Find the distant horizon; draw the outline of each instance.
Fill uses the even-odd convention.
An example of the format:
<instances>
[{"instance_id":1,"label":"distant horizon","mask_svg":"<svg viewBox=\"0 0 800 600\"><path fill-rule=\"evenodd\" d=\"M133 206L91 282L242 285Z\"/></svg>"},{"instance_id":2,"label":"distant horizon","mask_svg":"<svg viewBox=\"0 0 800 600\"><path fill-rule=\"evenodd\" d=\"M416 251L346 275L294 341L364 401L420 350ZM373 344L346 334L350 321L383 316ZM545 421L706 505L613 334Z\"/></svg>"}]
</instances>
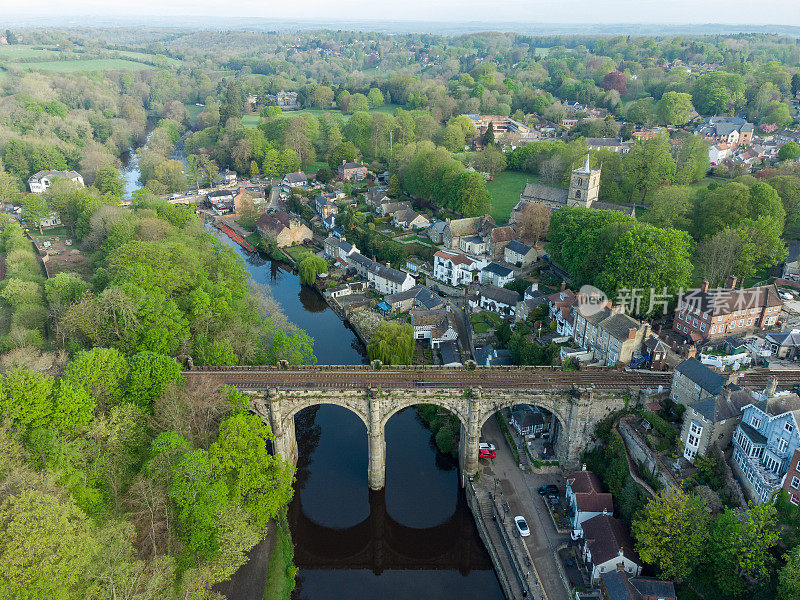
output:
<instances>
[{"instance_id":1,"label":"distant horizon","mask_svg":"<svg viewBox=\"0 0 800 600\"><path fill-rule=\"evenodd\" d=\"M78 13L74 11L68 14L30 15L6 13L0 23L0 27L70 29L84 29L139 26L157 29L221 30L225 29L262 31L268 28L280 31L292 31L321 29L347 31L371 31L403 34L412 33L438 33L444 35L493 31L537 35L716 35L729 35L753 33L771 33L800 37L800 24L775 23L697 22L620 21L592 22L527 21L428 19L365 17L350 19L270 17L261 16L236 17L208 14L198 15L112 14Z\"/></svg>"},{"instance_id":2,"label":"distant horizon","mask_svg":"<svg viewBox=\"0 0 800 600\"><path fill-rule=\"evenodd\" d=\"M41 23L66 26L90 26L87 22L156 21L172 27L175 22L194 22L212 19L218 22L204 23L208 27L218 27L221 22L238 22L257 21L327 24L337 29L357 23L436 24L475 27L491 30L497 26L526 28L551 26L559 28L661 26L682 28L691 27L731 27L741 30L783 29L787 27L800 27L800 11L795 0L759 0L756 7L749 0L673 0L669 3L659 0L564 0L558 3L547 0L405 0L401 3L377 1L366 5L360 0L296 0L292 3L257 0L231 0L223 4L210 0L143 0L130 4L116 4L103 0L27 0L23 10L6 8L0 23Z\"/></svg>"}]
</instances>

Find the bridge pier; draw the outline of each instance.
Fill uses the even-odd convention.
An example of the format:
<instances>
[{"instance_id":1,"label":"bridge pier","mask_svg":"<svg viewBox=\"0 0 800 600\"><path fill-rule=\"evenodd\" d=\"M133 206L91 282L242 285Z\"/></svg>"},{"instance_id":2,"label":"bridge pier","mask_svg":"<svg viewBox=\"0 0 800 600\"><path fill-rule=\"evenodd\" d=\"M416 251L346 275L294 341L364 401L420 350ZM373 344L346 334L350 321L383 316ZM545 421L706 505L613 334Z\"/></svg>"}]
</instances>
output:
<instances>
[{"instance_id":1,"label":"bridge pier","mask_svg":"<svg viewBox=\"0 0 800 600\"><path fill-rule=\"evenodd\" d=\"M459 465L461 473L461 483L462 487L466 486L469 479L477 473L479 465L478 462L478 456L480 432L480 390L470 390L470 395L468 399L468 420L466 425L462 424L459 447Z\"/></svg>"},{"instance_id":2,"label":"bridge pier","mask_svg":"<svg viewBox=\"0 0 800 600\"><path fill-rule=\"evenodd\" d=\"M281 456L283 460L296 467L299 453L296 437L294 417L283 420L280 402L271 401L267 401L269 423L274 436L273 444L275 453Z\"/></svg>"},{"instance_id":3,"label":"bridge pier","mask_svg":"<svg viewBox=\"0 0 800 600\"><path fill-rule=\"evenodd\" d=\"M368 456L368 485L371 490L380 490L385 487L386 449L385 432L382 421L381 401L379 397L370 397L368 406L369 412L369 418L368 435L369 439Z\"/></svg>"}]
</instances>

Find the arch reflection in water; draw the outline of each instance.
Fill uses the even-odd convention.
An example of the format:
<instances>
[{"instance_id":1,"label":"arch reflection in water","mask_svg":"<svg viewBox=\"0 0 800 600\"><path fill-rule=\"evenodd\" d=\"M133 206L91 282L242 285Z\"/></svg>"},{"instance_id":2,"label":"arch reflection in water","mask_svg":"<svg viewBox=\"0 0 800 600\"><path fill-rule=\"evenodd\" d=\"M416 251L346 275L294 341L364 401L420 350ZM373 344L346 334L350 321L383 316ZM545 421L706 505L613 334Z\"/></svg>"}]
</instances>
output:
<instances>
[{"instance_id":1,"label":"arch reflection in water","mask_svg":"<svg viewBox=\"0 0 800 600\"><path fill-rule=\"evenodd\" d=\"M461 493L454 461L438 456L428 431L410 408L397 414L387 422L387 485L384 491L369 492L366 478L367 444L365 428L360 418L341 407L326 405L303 410L294 418L299 450L297 490L288 514L295 547L295 562L300 569L294 599L313 600L395 598L399 600L502 599L502 593L489 558L476 531L472 516Z\"/></svg>"}]
</instances>

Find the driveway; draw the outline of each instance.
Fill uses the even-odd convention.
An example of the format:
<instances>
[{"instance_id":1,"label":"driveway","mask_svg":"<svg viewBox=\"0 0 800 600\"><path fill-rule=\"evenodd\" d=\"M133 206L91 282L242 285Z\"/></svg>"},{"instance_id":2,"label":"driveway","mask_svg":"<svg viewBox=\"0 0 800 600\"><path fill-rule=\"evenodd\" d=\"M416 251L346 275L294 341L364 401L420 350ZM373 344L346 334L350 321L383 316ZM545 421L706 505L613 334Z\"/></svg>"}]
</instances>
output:
<instances>
[{"instance_id":1,"label":"driveway","mask_svg":"<svg viewBox=\"0 0 800 600\"><path fill-rule=\"evenodd\" d=\"M540 475L521 471L495 417L491 417L484 426L482 432L483 437L496 445L496 457L491 464L481 464L484 477L497 478L497 491L503 495L503 500L511 506L511 516L518 515L524 516L530 525L531 535L524 539L535 566L548 600L570 600L556 563L555 553L559 545L569 542L569 536L557 532L547 509L538 491L538 487L545 484L553 483L557 485L563 495L565 482L561 475Z\"/></svg>"}]
</instances>

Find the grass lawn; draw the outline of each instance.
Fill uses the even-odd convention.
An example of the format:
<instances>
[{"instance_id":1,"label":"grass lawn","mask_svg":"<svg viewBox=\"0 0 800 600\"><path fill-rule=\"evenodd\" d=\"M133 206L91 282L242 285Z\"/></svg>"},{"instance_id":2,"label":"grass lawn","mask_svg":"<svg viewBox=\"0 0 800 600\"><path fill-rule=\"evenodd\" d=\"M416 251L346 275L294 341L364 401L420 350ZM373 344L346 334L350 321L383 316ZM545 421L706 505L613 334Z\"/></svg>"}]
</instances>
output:
<instances>
[{"instance_id":1,"label":"grass lawn","mask_svg":"<svg viewBox=\"0 0 800 600\"><path fill-rule=\"evenodd\" d=\"M196 121L198 115L204 110L205 106L197 106L193 103L191 104L185 104L184 106L187 113L192 123Z\"/></svg>"},{"instance_id":2,"label":"grass lawn","mask_svg":"<svg viewBox=\"0 0 800 600\"><path fill-rule=\"evenodd\" d=\"M328 163L324 162L315 162L308 167L303 171L309 174L315 174L321 169L325 167L329 167Z\"/></svg>"},{"instance_id":3,"label":"grass lawn","mask_svg":"<svg viewBox=\"0 0 800 600\"><path fill-rule=\"evenodd\" d=\"M498 224L506 223L514 206L519 202L520 196L527 182L533 182L537 181L537 177L531 174L513 171L503 171L495 176L494 180L487 182L487 188L492 197L492 204L491 215Z\"/></svg>"},{"instance_id":4,"label":"grass lawn","mask_svg":"<svg viewBox=\"0 0 800 600\"><path fill-rule=\"evenodd\" d=\"M259 122L260 118L259 114L250 114L242 116L242 122L245 127L252 128L256 128Z\"/></svg>"},{"instance_id":5,"label":"grass lawn","mask_svg":"<svg viewBox=\"0 0 800 600\"><path fill-rule=\"evenodd\" d=\"M306 248L302 246L294 246L283 248L283 250L290 256L298 263L299 263L301 259L310 254L310 251Z\"/></svg>"},{"instance_id":6,"label":"grass lawn","mask_svg":"<svg viewBox=\"0 0 800 600\"><path fill-rule=\"evenodd\" d=\"M85 60L75 60L43 62L13 63L14 70L19 70L65 72L82 72L99 71L122 70L142 70L153 69L154 67L133 61L122 59L89 59Z\"/></svg>"}]
</instances>

